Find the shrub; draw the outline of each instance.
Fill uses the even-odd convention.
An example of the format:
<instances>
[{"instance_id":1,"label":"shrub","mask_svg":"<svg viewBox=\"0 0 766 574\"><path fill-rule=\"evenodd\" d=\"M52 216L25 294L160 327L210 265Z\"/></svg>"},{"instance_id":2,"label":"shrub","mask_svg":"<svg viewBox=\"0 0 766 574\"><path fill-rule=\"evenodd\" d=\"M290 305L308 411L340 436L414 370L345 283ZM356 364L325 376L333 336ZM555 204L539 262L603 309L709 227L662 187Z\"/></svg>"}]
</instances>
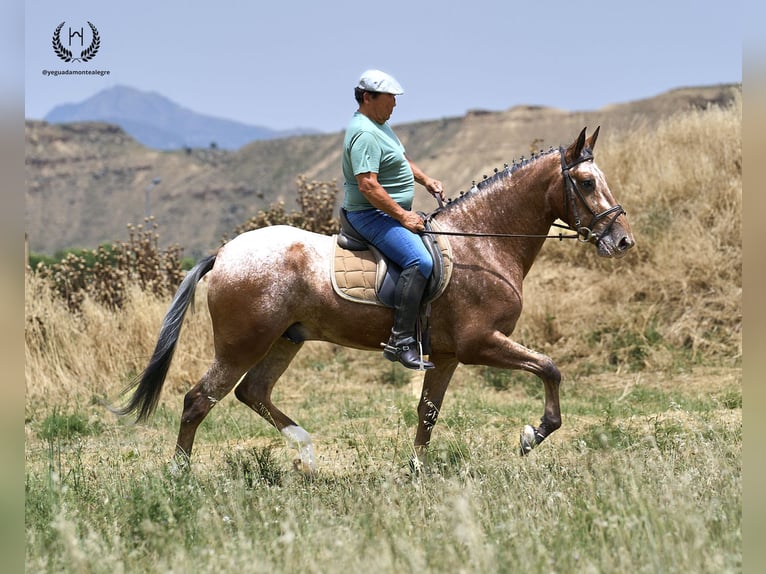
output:
<instances>
[{"instance_id":1,"label":"shrub","mask_svg":"<svg viewBox=\"0 0 766 574\"><path fill-rule=\"evenodd\" d=\"M111 245L103 245L94 250L71 250L57 263L50 263L43 259L38 260L34 268L40 276L50 283L54 291L66 304L71 312L80 312L87 294L97 302L112 310L124 307L128 285L132 282L138 283L142 290L163 296L174 292L184 275L180 247L173 246L161 251L158 241L157 226L150 217L143 225L128 225L129 240Z\"/></svg>"},{"instance_id":2,"label":"shrub","mask_svg":"<svg viewBox=\"0 0 766 574\"><path fill-rule=\"evenodd\" d=\"M241 225L235 228L234 232L235 236L251 230L274 225L288 225L314 232L327 235L337 232L340 224L335 216L336 199L338 192L335 182L328 182L308 181L302 174L297 181L299 211L286 212L283 201L277 202L264 211L260 212ZM223 243L229 240L224 236Z\"/></svg>"}]
</instances>

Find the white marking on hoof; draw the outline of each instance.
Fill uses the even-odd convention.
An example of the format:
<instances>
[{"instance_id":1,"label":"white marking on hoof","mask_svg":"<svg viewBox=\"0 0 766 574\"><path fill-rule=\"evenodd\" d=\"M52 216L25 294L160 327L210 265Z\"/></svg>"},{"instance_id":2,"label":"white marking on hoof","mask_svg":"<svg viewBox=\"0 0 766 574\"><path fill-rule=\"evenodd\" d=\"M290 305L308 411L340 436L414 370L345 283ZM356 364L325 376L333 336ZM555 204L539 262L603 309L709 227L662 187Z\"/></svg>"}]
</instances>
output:
<instances>
[{"instance_id":1,"label":"white marking on hoof","mask_svg":"<svg viewBox=\"0 0 766 574\"><path fill-rule=\"evenodd\" d=\"M525 425L521 432L520 437L520 453L522 456L528 454L537 445L534 428L530 425Z\"/></svg>"},{"instance_id":2,"label":"white marking on hoof","mask_svg":"<svg viewBox=\"0 0 766 574\"><path fill-rule=\"evenodd\" d=\"M190 460L188 456L183 453L176 453L169 463L168 468L169 472L171 476L179 476L184 473L189 472L191 468Z\"/></svg>"},{"instance_id":3,"label":"white marking on hoof","mask_svg":"<svg viewBox=\"0 0 766 574\"><path fill-rule=\"evenodd\" d=\"M313 474L316 468L313 447L310 435L306 430L297 425L291 425L282 429L281 432L286 438L298 451L298 458L293 461L293 466L296 470L305 474Z\"/></svg>"},{"instance_id":4,"label":"white marking on hoof","mask_svg":"<svg viewBox=\"0 0 766 574\"><path fill-rule=\"evenodd\" d=\"M425 463L416 456L411 457L409 464L410 472L415 476L420 476L423 472L425 468Z\"/></svg>"}]
</instances>

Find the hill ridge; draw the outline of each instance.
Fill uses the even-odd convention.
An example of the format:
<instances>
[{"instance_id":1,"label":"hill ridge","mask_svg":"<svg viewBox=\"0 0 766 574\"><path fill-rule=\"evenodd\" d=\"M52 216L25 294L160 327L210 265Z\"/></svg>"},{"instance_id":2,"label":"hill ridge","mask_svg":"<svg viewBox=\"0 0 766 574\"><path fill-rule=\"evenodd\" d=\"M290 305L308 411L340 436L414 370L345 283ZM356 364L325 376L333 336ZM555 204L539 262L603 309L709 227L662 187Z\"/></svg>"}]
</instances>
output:
<instances>
[{"instance_id":1,"label":"hill ridge","mask_svg":"<svg viewBox=\"0 0 766 574\"><path fill-rule=\"evenodd\" d=\"M25 125L26 165L26 227L31 251L52 254L55 250L70 247L96 248L100 243L124 240L128 223L139 224L149 212L158 224L161 245L180 244L188 255L196 257L218 247L222 237L263 209L281 199L290 210L296 197L296 181L299 175L315 181L335 181L340 189L340 155L344 133L302 135L278 139L254 141L236 150L201 148L163 151L143 146L120 127L102 122L54 124L29 119ZM393 125L409 154L426 172L444 181L447 196L454 197L494 169L532 151L571 142L583 127L602 126L599 147L604 150L611 139L641 124L653 125L671 115L687 109L727 104L741 94L741 83L672 90L652 98L607 106L600 110L571 112L534 106L517 106L506 111L469 113L464 116ZM435 207L433 200L418 186L414 208L429 211Z\"/></svg>"}]
</instances>

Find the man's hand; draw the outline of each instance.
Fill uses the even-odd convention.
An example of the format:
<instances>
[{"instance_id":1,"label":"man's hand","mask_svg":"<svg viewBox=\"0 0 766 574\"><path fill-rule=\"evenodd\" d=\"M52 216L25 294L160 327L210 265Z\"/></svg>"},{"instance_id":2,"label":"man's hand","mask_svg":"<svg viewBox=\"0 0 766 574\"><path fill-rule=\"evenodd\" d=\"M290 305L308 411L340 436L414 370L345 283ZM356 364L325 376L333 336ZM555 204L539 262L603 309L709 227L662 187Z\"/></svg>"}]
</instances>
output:
<instances>
[{"instance_id":1,"label":"man's hand","mask_svg":"<svg viewBox=\"0 0 766 574\"><path fill-rule=\"evenodd\" d=\"M425 229L424 222L420 215L413 211L405 211L399 220L399 221L405 228L414 233L419 233Z\"/></svg>"},{"instance_id":2,"label":"man's hand","mask_svg":"<svg viewBox=\"0 0 766 574\"><path fill-rule=\"evenodd\" d=\"M444 202L443 187L442 181L430 178L426 178L424 185L429 192L435 197L439 197Z\"/></svg>"},{"instance_id":3,"label":"man's hand","mask_svg":"<svg viewBox=\"0 0 766 574\"><path fill-rule=\"evenodd\" d=\"M411 160L408 157L406 158L409 163L412 170L415 181L423 185L434 197L438 196L444 202L443 190L443 186L441 181L432 178L428 176Z\"/></svg>"}]
</instances>

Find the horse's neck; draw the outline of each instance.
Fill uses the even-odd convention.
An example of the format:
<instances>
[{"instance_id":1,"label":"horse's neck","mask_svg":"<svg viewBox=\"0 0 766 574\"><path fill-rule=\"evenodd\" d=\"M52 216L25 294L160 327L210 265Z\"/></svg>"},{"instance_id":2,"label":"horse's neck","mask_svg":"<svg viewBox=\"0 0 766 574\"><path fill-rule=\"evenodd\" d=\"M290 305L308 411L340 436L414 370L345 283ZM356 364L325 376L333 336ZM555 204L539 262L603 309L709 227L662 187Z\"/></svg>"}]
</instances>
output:
<instances>
[{"instance_id":1,"label":"horse's neck","mask_svg":"<svg viewBox=\"0 0 766 574\"><path fill-rule=\"evenodd\" d=\"M475 253L486 247L495 251L500 250L502 258L514 258L523 277L528 272L544 241L540 236L547 234L555 218L553 210L548 203L548 190L555 184L558 172L557 157L543 157L514 172L487 182L471 192L471 196L466 198L445 213L444 223L454 230L477 233L534 236L517 239L498 239L494 240L472 239L471 250Z\"/></svg>"}]
</instances>

